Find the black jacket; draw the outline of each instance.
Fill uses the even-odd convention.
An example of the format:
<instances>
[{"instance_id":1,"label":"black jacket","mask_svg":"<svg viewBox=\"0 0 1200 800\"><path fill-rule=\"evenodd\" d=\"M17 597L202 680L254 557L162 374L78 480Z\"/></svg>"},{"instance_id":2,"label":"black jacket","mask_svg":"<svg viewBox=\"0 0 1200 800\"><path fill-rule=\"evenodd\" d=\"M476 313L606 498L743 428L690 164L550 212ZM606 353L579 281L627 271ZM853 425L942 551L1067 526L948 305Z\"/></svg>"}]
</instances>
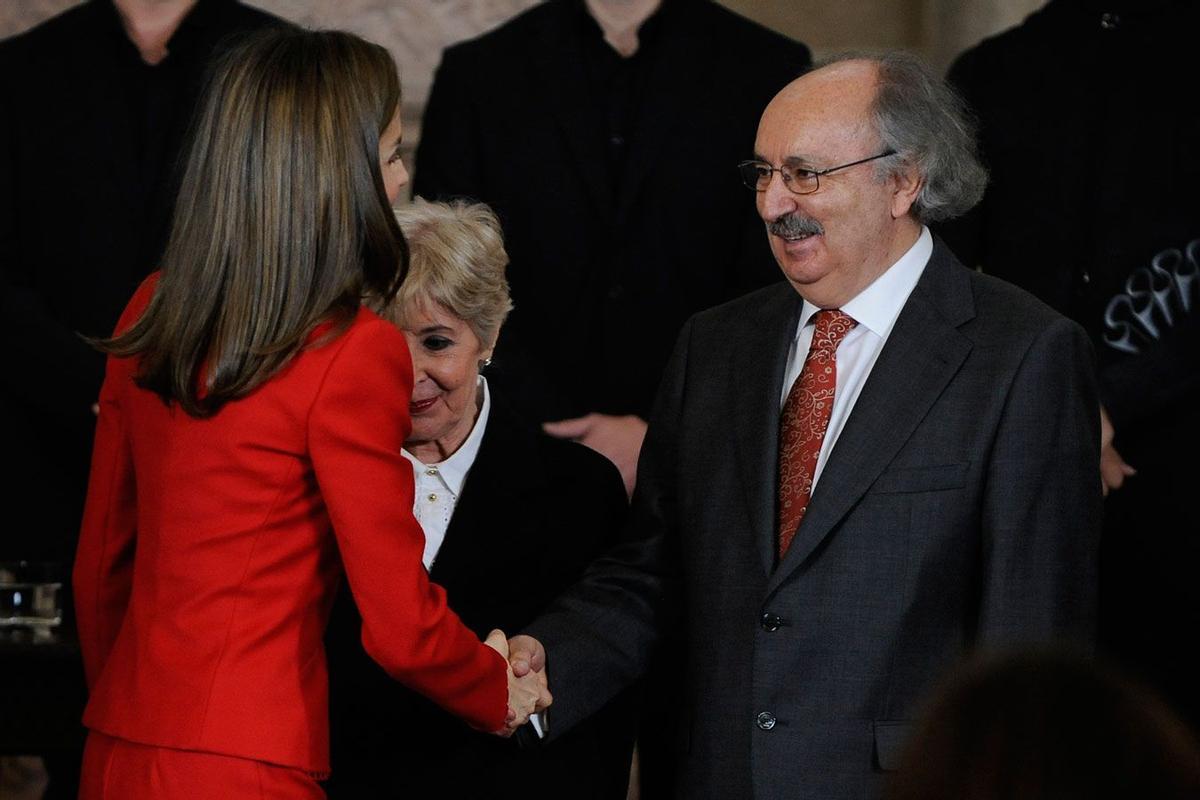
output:
<instances>
[{"instance_id":1,"label":"black jacket","mask_svg":"<svg viewBox=\"0 0 1200 800\"><path fill-rule=\"evenodd\" d=\"M558 742L524 747L474 730L391 679L361 651L359 618L347 591L336 604L327 639L330 673L332 775L327 788L331 798L441 797L446 798L625 798L635 724L629 696L618 699ZM450 607L482 638L494 627L514 635L578 577L617 537L628 507L619 474L605 458L579 445L554 439L519 421L494 393L490 419L430 576L447 590Z\"/></svg>"},{"instance_id":2,"label":"black jacket","mask_svg":"<svg viewBox=\"0 0 1200 800\"><path fill-rule=\"evenodd\" d=\"M1200 373L1196 348L1200 302L1200 280L1190 285L1191 311L1185 310L1175 290L1170 323L1156 307L1151 314L1152 333L1119 301L1106 322L1106 312L1134 274L1149 271L1154 260L1170 269L1200 271L1200 263L1188 266L1187 245L1200 237L1200 109L1189 86L1170 77L1195 74L1191 40L1200 23L1200 5L1182 0L1111 1L1055 0L1018 27L986 40L958 58L949 74L979 117L982 154L992 176L983 200L970 214L940 229L948 244L964 262L1024 287L1089 331L1100 355L1102 396L1120 431L1146 423L1159 428L1164 412L1175 417L1184 398L1200 399ZM1199 243L1193 249L1193 259L1200 259Z\"/></svg>"},{"instance_id":3,"label":"black jacket","mask_svg":"<svg viewBox=\"0 0 1200 800\"><path fill-rule=\"evenodd\" d=\"M1183 631L1200 627L1200 584L1194 579L1200 563L1200 505L1193 499L1200 476L1200 108L1196 100L1194 36L1200 28L1200 3L1179 0L1053 0L1018 27L982 42L958 58L949 75L980 116L983 153L992 181L980 205L962 220L942 229L947 241L965 262L1024 287L1081 324L1090 333L1099 357L1101 397L1115 424L1117 449L1139 473L1106 499L1106 535L1101 570L1101 643L1161 690L1200 726L1200 663Z\"/></svg>"}]
</instances>

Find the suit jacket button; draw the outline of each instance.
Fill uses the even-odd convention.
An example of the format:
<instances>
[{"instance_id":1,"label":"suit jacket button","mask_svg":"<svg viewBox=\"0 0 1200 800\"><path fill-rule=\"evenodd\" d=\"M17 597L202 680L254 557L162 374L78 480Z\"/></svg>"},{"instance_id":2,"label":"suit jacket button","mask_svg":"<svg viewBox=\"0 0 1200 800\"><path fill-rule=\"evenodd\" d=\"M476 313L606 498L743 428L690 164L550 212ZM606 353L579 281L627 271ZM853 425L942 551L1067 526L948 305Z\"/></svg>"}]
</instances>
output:
<instances>
[{"instance_id":1,"label":"suit jacket button","mask_svg":"<svg viewBox=\"0 0 1200 800\"><path fill-rule=\"evenodd\" d=\"M757 716L756 723L759 728L765 731L771 730L775 727L777 720L774 714L764 711Z\"/></svg>"},{"instance_id":2,"label":"suit jacket button","mask_svg":"<svg viewBox=\"0 0 1200 800\"><path fill-rule=\"evenodd\" d=\"M784 620L776 615L767 612L762 614L760 620L760 624L763 630L769 632L776 632L782 625Z\"/></svg>"}]
</instances>

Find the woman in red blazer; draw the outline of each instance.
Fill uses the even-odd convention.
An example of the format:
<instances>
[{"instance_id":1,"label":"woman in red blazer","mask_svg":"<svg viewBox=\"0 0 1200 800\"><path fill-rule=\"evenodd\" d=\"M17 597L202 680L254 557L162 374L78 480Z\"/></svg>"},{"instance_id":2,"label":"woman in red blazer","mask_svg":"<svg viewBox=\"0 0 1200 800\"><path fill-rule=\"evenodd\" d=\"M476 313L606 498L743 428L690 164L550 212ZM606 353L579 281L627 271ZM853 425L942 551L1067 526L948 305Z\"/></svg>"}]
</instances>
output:
<instances>
[{"instance_id":1,"label":"woman in red blazer","mask_svg":"<svg viewBox=\"0 0 1200 800\"><path fill-rule=\"evenodd\" d=\"M482 645L447 607L443 590L430 583L421 562L424 536L412 516L412 470L400 452L410 427L411 364L403 335L359 304L364 292L395 294L408 258L389 206L408 177L399 158L399 88L395 65L384 50L347 34L278 29L233 48L213 72L195 126L163 269L139 288L105 348L110 354L100 405L91 477L74 575L79 631L91 696L83 719L90 731L83 767L81 797L323 797L316 781L329 771L326 670L321 637L343 568L363 616L363 645L390 674L480 729L506 733L549 700L542 687L514 680L499 636Z\"/></svg>"}]
</instances>

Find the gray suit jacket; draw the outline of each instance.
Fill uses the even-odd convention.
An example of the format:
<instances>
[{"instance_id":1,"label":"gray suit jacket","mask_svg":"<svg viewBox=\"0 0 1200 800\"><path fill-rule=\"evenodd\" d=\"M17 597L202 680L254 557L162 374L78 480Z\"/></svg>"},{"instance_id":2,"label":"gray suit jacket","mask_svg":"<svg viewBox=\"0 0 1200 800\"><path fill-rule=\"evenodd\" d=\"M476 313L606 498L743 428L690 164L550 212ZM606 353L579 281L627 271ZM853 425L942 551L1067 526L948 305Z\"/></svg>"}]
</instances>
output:
<instances>
[{"instance_id":1,"label":"gray suit jacket","mask_svg":"<svg viewBox=\"0 0 1200 800\"><path fill-rule=\"evenodd\" d=\"M557 736L641 673L654 643L667 628L681 632L685 649L682 707L662 724L678 726L678 795L689 798L865 798L878 796L922 696L957 658L979 647L1092 637L1100 511L1098 404L1089 342L1080 328L1013 286L965 269L941 242L899 317L826 464L798 534L781 564L774 563L776 440L785 360L801 303L790 284L778 284L698 315L684 328L659 394L642 455L632 518L622 543L528 631L546 643L555 702L550 725Z\"/></svg>"}]
</instances>

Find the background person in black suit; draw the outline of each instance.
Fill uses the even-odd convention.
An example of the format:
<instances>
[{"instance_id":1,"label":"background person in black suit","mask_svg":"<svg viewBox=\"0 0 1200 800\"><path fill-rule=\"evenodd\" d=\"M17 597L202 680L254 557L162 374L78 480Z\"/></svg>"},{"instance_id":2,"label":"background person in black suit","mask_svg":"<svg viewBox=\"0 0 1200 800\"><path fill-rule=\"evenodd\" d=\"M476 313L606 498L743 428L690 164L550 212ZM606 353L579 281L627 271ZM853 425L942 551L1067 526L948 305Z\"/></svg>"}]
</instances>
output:
<instances>
[{"instance_id":1,"label":"background person in black suit","mask_svg":"<svg viewBox=\"0 0 1200 800\"><path fill-rule=\"evenodd\" d=\"M498 349L493 381L537 421L573 419L548 430L578 440L610 456L631 488L646 416L676 334L688 315L773 281L777 277L757 219L732 166L749 155L760 110L778 89L810 65L808 49L706 0L549 0L477 39L447 49L434 79L417 154L414 193L426 198L470 197L490 204L500 217L512 259L509 276L516 307Z\"/></svg>"},{"instance_id":2,"label":"background person in black suit","mask_svg":"<svg viewBox=\"0 0 1200 800\"><path fill-rule=\"evenodd\" d=\"M95 426L94 404L98 401L105 357L80 336L109 337L131 294L158 263L168 230L176 189L174 166L199 93L202 75L225 37L285 22L234 0L88 0L0 44L0 336L12 345L9 367L0 376L0 440L12 469L0 486L0 505L4 510L0 560L26 559L61 564L60 578L69 577L79 531ZM66 636L57 657L22 658L0 666L15 684L38 686L36 691L12 693L0 715L0 743L44 753L50 775L47 798L76 797L84 730L79 723L85 699L83 671ZM61 598L70 630L74 603L66 596Z\"/></svg>"},{"instance_id":3,"label":"background person in black suit","mask_svg":"<svg viewBox=\"0 0 1200 800\"><path fill-rule=\"evenodd\" d=\"M0 335L14 344L11 367L0 378L0 424L9 462L21 465L5 483L0 499L10 534L2 538L0 556L69 562L73 557L80 521L104 357L79 336L108 337L133 290L158 266L176 193L175 162L199 92L202 75L223 38L283 21L233 0L90 0L0 44Z\"/></svg>"},{"instance_id":4,"label":"background person in black suit","mask_svg":"<svg viewBox=\"0 0 1200 800\"><path fill-rule=\"evenodd\" d=\"M1194 495L1200 480L1200 108L1192 82L1172 77L1196 75L1195 34L1200 28L1200 4L1189 0L1054 0L1014 29L984 41L958 58L949 74L979 116L981 149L993 179L979 206L941 231L963 262L1025 288L1088 330L1098 355L1098 382L1106 413L1102 471L1107 489L1100 578L1100 645L1160 691L1200 733L1200 659L1188 631L1200 630L1200 506Z\"/></svg>"},{"instance_id":5,"label":"background person in black suit","mask_svg":"<svg viewBox=\"0 0 1200 800\"><path fill-rule=\"evenodd\" d=\"M414 429L404 445L417 481L415 513L426 533L425 561L433 580L445 587L451 608L472 628L486 632L501 625L513 631L528 623L614 539L625 517L626 501L617 471L603 457L577 444L553 439L519 418L478 372L489 357L510 303L504 276L506 258L498 222L484 205L419 203L396 212L411 248L410 272L394 303L380 311L404 330L413 356L415 379L411 408ZM621 698L552 745L519 748L517 743L479 734L425 700L394 683L361 651L359 620L347 593L342 594L329 631L333 774L327 788L331 797L559 798L625 798L635 722L627 699Z\"/></svg>"}]
</instances>

